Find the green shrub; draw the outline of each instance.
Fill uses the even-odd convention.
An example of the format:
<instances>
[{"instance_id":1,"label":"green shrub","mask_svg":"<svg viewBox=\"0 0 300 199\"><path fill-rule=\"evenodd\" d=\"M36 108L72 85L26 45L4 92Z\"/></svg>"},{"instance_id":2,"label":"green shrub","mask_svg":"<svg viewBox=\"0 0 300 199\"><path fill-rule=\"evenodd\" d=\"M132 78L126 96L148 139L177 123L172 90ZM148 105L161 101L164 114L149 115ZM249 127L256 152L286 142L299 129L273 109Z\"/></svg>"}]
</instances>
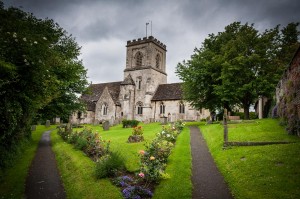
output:
<instances>
[{"instance_id":1,"label":"green shrub","mask_svg":"<svg viewBox=\"0 0 300 199\"><path fill-rule=\"evenodd\" d=\"M75 147L76 149L83 150L87 147L88 143L89 142L85 139L87 138L82 137L78 137L77 141L76 139Z\"/></svg>"},{"instance_id":2,"label":"green shrub","mask_svg":"<svg viewBox=\"0 0 300 199\"><path fill-rule=\"evenodd\" d=\"M109 153L109 151L110 141L106 142L106 141L101 139L101 138L97 133L93 133L91 129L85 127L82 131L78 132L69 132L61 128L59 128L58 133L63 139L69 143L74 144L74 148L81 150L89 157L93 160L96 161L101 157Z\"/></svg>"},{"instance_id":3,"label":"green shrub","mask_svg":"<svg viewBox=\"0 0 300 199\"><path fill-rule=\"evenodd\" d=\"M95 174L98 179L108 177L112 177L116 174L118 170L121 170L125 168L124 159L119 153L111 153L109 154L104 156L100 158L100 159L96 164L95 170Z\"/></svg>"},{"instance_id":4,"label":"green shrub","mask_svg":"<svg viewBox=\"0 0 300 199\"><path fill-rule=\"evenodd\" d=\"M127 128L136 127L138 125L139 121L135 120L127 120L126 119L122 120L122 122L123 128Z\"/></svg>"},{"instance_id":5,"label":"green shrub","mask_svg":"<svg viewBox=\"0 0 300 199\"><path fill-rule=\"evenodd\" d=\"M250 120L255 119L259 118L258 117L256 113L254 112L249 112L249 118ZM234 116L240 116L241 119L244 119L244 112L235 112L231 114Z\"/></svg>"}]
</instances>

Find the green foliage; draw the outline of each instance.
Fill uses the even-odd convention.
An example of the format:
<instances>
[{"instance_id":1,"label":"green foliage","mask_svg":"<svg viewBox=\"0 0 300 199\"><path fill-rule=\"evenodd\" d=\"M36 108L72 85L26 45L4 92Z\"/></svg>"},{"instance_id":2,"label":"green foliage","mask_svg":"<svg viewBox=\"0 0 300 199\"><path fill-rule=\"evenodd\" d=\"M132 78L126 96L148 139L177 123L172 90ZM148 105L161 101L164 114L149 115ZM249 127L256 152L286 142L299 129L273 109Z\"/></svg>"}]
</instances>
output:
<instances>
[{"instance_id":1,"label":"green foliage","mask_svg":"<svg viewBox=\"0 0 300 199\"><path fill-rule=\"evenodd\" d=\"M143 135L143 130L142 126L137 126L133 128L132 136L133 135Z\"/></svg>"},{"instance_id":2,"label":"green foliage","mask_svg":"<svg viewBox=\"0 0 300 199\"><path fill-rule=\"evenodd\" d=\"M103 156L97 161L95 169L95 173L97 178L100 179L100 178L113 177L116 175L117 171L123 170L125 168L124 163L124 158L118 153L113 152L109 154L104 156Z\"/></svg>"},{"instance_id":3,"label":"green foliage","mask_svg":"<svg viewBox=\"0 0 300 199\"><path fill-rule=\"evenodd\" d=\"M133 128L132 135L129 136L128 141L128 142L132 143L144 141L143 133L143 129L142 126L137 126Z\"/></svg>"},{"instance_id":4,"label":"green foliage","mask_svg":"<svg viewBox=\"0 0 300 199\"><path fill-rule=\"evenodd\" d=\"M1 151L0 154L5 152L3 160L5 163L5 168L2 167L0 170L0 198L20 198L24 197L25 187L25 181L28 174L29 169L36 152L39 142L43 133L47 130L51 130L54 126L47 128L44 126L37 126L36 130L32 132L32 139L27 139L20 141L18 145L13 146L11 151Z\"/></svg>"},{"instance_id":5,"label":"green foliage","mask_svg":"<svg viewBox=\"0 0 300 199\"><path fill-rule=\"evenodd\" d=\"M141 166L140 171L144 174L146 179L152 182L159 182L162 178L164 176L168 158L174 146L177 137L181 131L183 124L182 122L178 122L177 125L164 126L162 130L157 134L155 139L150 143L145 145L145 151L143 150L140 151L141 162Z\"/></svg>"},{"instance_id":6,"label":"green foliage","mask_svg":"<svg viewBox=\"0 0 300 199\"><path fill-rule=\"evenodd\" d=\"M110 141L107 142L100 137L98 133L93 133L91 128L84 128L82 131L78 132L76 131L74 132L68 128L67 129L68 125L67 124L66 128L59 128L57 133L66 141L71 144L73 144L75 148L81 150L89 157L93 160L96 161L100 158L110 153L109 149L110 143Z\"/></svg>"},{"instance_id":7,"label":"green foliage","mask_svg":"<svg viewBox=\"0 0 300 199\"><path fill-rule=\"evenodd\" d=\"M271 97L274 93L275 87L291 57L291 52L294 52L298 39L299 31L297 31L298 23L290 23L280 31L278 26L260 33L254 28L254 24L242 24L238 21L226 26L224 31L217 34L211 34L204 41L201 48L195 50L190 60L178 64L176 71L183 83L184 98L197 108L207 108L213 111L217 109L227 108L229 110L236 105L241 105L244 109L246 119L249 119L249 108L251 104L255 103L259 96Z\"/></svg>"},{"instance_id":8,"label":"green foliage","mask_svg":"<svg viewBox=\"0 0 300 199\"><path fill-rule=\"evenodd\" d=\"M137 127L137 126L139 122L140 121L134 120L128 120L124 119L123 121L122 119L123 128L126 128Z\"/></svg>"},{"instance_id":9,"label":"green foliage","mask_svg":"<svg viewBox=\"0 0 300 199\"><path fill-rule=\"evenodd\" d=\"M19 9L13 8L4 9L4 7L0 6L0 105L0 121L1 119L0 130L2 133L0 140L1 151L6 150L10 150L11 146L15 145L24 138L31 137L30 126L36 116L45 119L47 114L48 119L52 119L55 113L55 117L61 112L65 116L81 106L77 99L77 95L83 92L87 84L86 77L86 71L78 57L80 53L80 48L72 37L65 32L59 25L52 20L48 19L43 20L35 18L31 13L26 13ZM47 113L40 109L49 110Z\"/></svg>"},{"instance_id":10,"label":"green foliage","mask_svg":"<svg viewBox=\"0 0 300 199\"><path fill-rule=\"evenodd\" d=\"M118 188L111 184L110 179L105 179L95 180L95 171L96 163L79 150L74 150L74 147L62 140L60 136L54 132L51 135L52 148L55 154L56 159L57 163L59 169L66 194L68 198L112 198L116 199L118 198L122 199L122 196Z\"/></svg>"},{"instance_id":11,"label":"green foliage","mask_svg":"<svg viewBox=\"0 0 300 199\"><path fill-rule=\"evenodd\" d=\"M249 112L249 118L250 120L257 119L258 119L258 117L256 113L254 112ZM232 115L235 116L240 116L241 119L243 119L245 115L245 113L243 112L233 112Z\"/></svg>"},{"instance_id":12,"label":"green foliage","mask_svg":"<svg viewBox=\"0 0 300 199\"><path fill-rule=\"evenodd\" d=\"M190 137L189 128L184 128L184 129L177 139L175 148L172 151L171 155L169 156L169 160L166 168L165 173L169 174L169 178L162 180L159 185L157 185L155 189L155 193L153 198L174 198L174 196L177 198L192 198L192 194L191 171L191 158Z\"/></svg>"}]
</instances>

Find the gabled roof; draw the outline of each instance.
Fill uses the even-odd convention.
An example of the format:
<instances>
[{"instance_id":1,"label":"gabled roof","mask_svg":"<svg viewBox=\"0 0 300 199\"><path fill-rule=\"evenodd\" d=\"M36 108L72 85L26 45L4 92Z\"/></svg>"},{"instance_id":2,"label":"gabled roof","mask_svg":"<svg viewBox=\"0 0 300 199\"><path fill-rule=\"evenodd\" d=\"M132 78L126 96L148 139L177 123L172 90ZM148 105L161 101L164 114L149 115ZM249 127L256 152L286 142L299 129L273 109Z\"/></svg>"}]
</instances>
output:
<instances>
[{"instance_id":1,"label":"gabled roof","mask_svg":"<svg viewBox=\"0 0 300 199\"><path fill-rule=\"evenodd\" d=\"M135 85L134 81L131 76L130 74L123 80L125 81L121 82L121 85Z\"/></svg>"},{"instance_id":2,"label":"gabled roof","mask_svg":"<svg viewBox=\"0 0 300 199\"><path fill-rule=\"evenodd\" d=\"M163 84L159 85L152 99L152 101L156 101L171 100L181 100L182 98L182 94L183 92L181 87L182 85L182 83L173 83L169 84Z\"/></svg>"},{"instance_id":3,"label":"gabled roof","mask_svg":"<svg viewBox=\"0 0 300 199\"><path fill-rule=\"evenodd\" d=\"M89 86L90 92L89 94L85 94L81 96L81 99L87 102L88 108L88 110L95 110L95 105L97 101L98 101L104 90L107 86L108 91L112 98L115 104L119 104L118 99L120 91L120 86L121 82L112 82L108 83L92 84Z\"/></svg>"}]
</instances>

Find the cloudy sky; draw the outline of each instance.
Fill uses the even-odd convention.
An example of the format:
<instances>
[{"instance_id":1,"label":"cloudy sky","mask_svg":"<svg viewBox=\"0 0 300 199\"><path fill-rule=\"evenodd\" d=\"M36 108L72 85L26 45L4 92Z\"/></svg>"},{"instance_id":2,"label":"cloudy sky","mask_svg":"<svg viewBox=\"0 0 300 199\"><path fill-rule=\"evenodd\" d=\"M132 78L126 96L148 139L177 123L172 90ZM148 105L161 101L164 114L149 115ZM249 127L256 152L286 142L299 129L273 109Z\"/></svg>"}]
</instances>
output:
<instances>
[{"instance_id":1,"label":"cloudy sky","mask_svg":"<svg viewBox=\"0 0 300 199\"><path fill-rule=\"evenodd\" d=\"M262 31L266 29L275 27L279 23L281 27L290 22L300 22L300 0L83 0L52 0L48 1L42 0L3 0L5 7L13 6L32 13L38 18L51 18L76 39L76 41L82 48L80 57L88 71L88 80L97 83L119 81L123 80L123 71L125 68L126 44L127 40L141 38L146 36L146 22L152 21L152 35L167 46L167 64L168 82L171 83L180 81L176 75L175 70L177 63L189 58L195 47L200 47L205 38L211 33L216 33L224 30L224 27L235 21L253 23L256 28ZM150 28L148 25L148 36L150 32Z\"/></svg>"}]
</instances>

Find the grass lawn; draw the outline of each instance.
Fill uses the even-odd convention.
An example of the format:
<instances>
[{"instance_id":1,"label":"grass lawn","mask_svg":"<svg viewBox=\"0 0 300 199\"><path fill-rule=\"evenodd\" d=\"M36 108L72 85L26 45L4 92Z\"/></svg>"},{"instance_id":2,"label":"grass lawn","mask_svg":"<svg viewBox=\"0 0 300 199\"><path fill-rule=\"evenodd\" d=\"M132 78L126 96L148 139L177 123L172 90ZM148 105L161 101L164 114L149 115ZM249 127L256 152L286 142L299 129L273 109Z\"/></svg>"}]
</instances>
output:
<instances>
[{"instance_id":1,"label":"grass lawn","mask_svg":"<svg viewBox=\"0 0 300 199\"><path fill-rule=\"evenodd\" d=\"M205 125L199 125L201 130L218 167L221 171L230 187L230 188L236 199L245 199L262 198L266 199L287 198L300 198L300 158L299 154L300 148L300 139L295 136L291 136L287 135L283 128L279 126L277 120L269 119L257 120L257 123L237 124L228 124L229 141L295 141L298 143L288 144L284 144L261 146L252 146L232 147L225 150L222 149L223 141L223 128L221 124Z\"/></svg>"},{"instance_id":2,"label":"grass lawn","mask_svg":"<svg viewBox=\"0 0 300 199\"><path fill-rule=\"evenodd\" d=\"M191 169L191 158L190 139L190 135L189 130L186 126L181 134L177 137L176 145L172 152L173 153L169 156L168 165L166 169L166 173L170 175L169 179L162 180L162 181L156 188L153 198L160 199L164 198L169 199L174 198L187 199L192 197Z\"/></svg>"},{"instance_id":3,"label":"grass lawn","mask_svg":"<svg viewBox=\"0 0 300 199\"><path fill-rule=\"evenodd\" d=\"M109 179L96 180L94 174L95 163L86 156L80 151L74 149L72 145L65 143L54 131L51 135L52 143L54 152L55 152L62 178L67 194L68 198L108 198L112 199L117 198L122 198L120 190L110 183ZM166 171L170 178L163 180L161 184L157 187L154 193L154 198L179 198L191 198L191 193L192 187L190 179L191 171L190 137L188 128L185 128L183 132L178 136L176 144L169 159L169 163L167 167ZM139 170L139 158L138 154L139 150L144 149L144 144L148 141L149 143L162 128L162 126L158 123L152 123L150 124L141 124L144 129L144 134L145 141L140 143L127 143L127 139L132 132L132 128L122 128L122 125L111 127L109 131L103 131L102 127L89 125L88 127L92 128L100 134L104 140L111 140L111 150L120 152L125 159L125 163L128 170L133 172Z\"/></svg>"},{"instance_id":4,"label":"grass lawn","mask_svg":"<svg viewBox=\"0 0 300 199\"><path fill-rule=\"evenodd\" d=\"M141 150L145 148L144 146L145 142L151 142L154 138L157 133L163 128L160 124L161 123L157 123L145 124L141 123L138 125L143 127L144 131L143 135L145 140L144 142L136 143L127 143L128 136L129 137L132 133L132 128L122 128L122 125L118 125L114 127L111 127L109 131L103 131L102 127L100 127L92 128L99 132L103 139L106 140L110 140L111 142L111 150L119 152L125 160L125 165L128 171L134 172L138 170L139 168L139 159L140 161L138 154L139 150Z\"/></svg>"},{"instance_id":5,"label":"grass lawn","mask_svg":"<svg viewBox=\"0 0 300 199\"><path fill-rule=\"evenodd\" d=\"M111 198L113 199L122 198L121 194L118 188L112 185L108 179L96 180L94 173L94 170L96 163L92 161L89 157L85 156L83 152L78 150L75 150L73 146L63 141L61 137L55 132L51 133L52 148L55 154L56 154L56 158L66 193L68 198L74 199L78 199L107 198Z\"/></svg>"},{"instance_id":6,"label":"grass lawn","mask_svg":"<svg viewBox=\"0 0 300 199\"><path fill-rule=\"evenodd\" d=\"M7 199L22 198L25 191L25 181L27 176L28 170L34 157L40 138L44 131L49 130L55 128L53 125L48 128L44 126L37 126L37 130L32 132L32 140L22 144L21 148L22 152L15 157L15 161L11 167L6 169L3 176L0 177L0 198Z\"/></svg>"}]
</instances>

